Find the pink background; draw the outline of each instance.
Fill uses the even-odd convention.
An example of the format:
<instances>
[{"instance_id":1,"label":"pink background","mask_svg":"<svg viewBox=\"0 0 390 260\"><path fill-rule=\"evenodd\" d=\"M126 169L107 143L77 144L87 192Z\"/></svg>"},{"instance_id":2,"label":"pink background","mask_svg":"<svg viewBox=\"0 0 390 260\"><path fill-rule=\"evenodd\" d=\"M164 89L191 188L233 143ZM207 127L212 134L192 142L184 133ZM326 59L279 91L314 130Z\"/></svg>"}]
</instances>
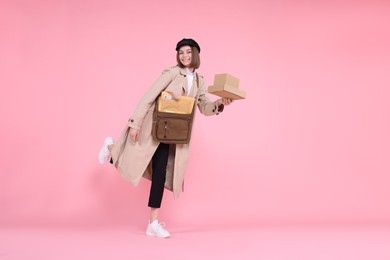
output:
<instances>
[{"instance_id":1,"label":"pink background","mask_svg":"<svg viewBox=\"0 0 390 260\"><path fill-rule=\"evenodd\" d=\"M272 224L295 223L390 223L390 136L390 47L390 4L386 1L297 1L163 1L77 1L20 1L2 0L0 4L0 112L1 120L0 193L0 225L74 224L95 225L144 222L148 215L147 202L149 183L144 180L137 189L122 179L112 167L100 167L97 160L97 153L105 136L112 135L117 138L140 98L164 68L175 65L175 43L183 37L192 37L200 43L202 64L199 71L210 86L216 73L229 73L240 78L240 87L247 92L248 99L234 103L217 117L204 117L198 114L193 138L192 155L186 177L185 191L179 200L174 201L171 193L166 192L161 216L166 222L221 223L235 225L241 223Z\"/></svg>"}]
</instances>

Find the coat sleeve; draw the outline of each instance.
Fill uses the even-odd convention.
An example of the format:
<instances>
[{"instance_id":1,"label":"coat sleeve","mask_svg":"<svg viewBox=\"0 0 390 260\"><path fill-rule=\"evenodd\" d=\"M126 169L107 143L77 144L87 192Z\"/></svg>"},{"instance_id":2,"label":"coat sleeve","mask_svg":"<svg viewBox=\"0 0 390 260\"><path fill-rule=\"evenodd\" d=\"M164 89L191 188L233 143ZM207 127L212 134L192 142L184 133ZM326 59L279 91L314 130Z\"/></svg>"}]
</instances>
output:
<instances>
[{"instance_id":1,"label":"coat sleeve","mask_svg":"<svg viewBox=\"0 0 390 260\"><path fill-rule=\"evenodd\" d=\"M140 130L142 126L145 117L147 113L159 95L169 84L173 79L175 74L169 69L165 69L159 77L144 95L139 102L133 114L128 122L128 126L132 128Z\"/></svg>"},{"instance_id":2,"label":"coat sleeve","mask_svg":"<svg viewBox=\"0 0 390 260\"><path fill-rule=\"evenodd\" d=\"M216 115L223 111L224 106L221 100L222 99L219 99L215 101L211 101L204 87L204 81L202 77L199 77L200 84L199 85L197 105L199 110L202 114L207 116Z\"/></svg>"}]
</instances>

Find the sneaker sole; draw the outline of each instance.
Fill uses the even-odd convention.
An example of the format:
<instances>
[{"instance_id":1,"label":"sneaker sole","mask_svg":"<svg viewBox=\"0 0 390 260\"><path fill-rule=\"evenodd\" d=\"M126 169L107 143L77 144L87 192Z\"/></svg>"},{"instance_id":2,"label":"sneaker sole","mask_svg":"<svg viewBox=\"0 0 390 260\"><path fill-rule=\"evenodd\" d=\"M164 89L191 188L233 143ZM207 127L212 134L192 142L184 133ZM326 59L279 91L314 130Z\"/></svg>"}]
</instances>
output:
<instances>
[{"instance_id":1,"label":"sneaker sole","mask_svg":"<svg viewBox=\"0 0 390 260\"><path fill-rule=\"evenodd\" d=\"M146 232L146 235L151 237L164 238L162 239L169 238L170 238L170 236L162 237L164 236L159 236L155 234L148 232Z\"/></svg>"}]
</instances>

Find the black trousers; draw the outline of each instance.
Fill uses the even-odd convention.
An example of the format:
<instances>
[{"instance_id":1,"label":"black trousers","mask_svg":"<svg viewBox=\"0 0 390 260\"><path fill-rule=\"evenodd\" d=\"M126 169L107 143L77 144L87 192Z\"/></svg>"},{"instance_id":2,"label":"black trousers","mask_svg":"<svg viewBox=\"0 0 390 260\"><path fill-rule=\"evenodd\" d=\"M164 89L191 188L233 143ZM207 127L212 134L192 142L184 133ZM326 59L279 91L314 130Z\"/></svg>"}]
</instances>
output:
<instances>
[{"instance_id":1,"label":"black trousers","mask_svg":"<svg viewBox=\"0 0 390 260\"><path fill-rule=\"evenodd\" d=\"M166 169L168 160L169 150L169 144L160 143L154 154L152 158L152 179L150 191L149 198L148 206L154 208L160 208L163 196L165 180L166 180ZM113 164L113 160L111 158L110 163Z\"/></svg>"},{"instance_id":2,"label":"black trousers","mask_svg":"<svg viewBox=\"0 0 390 260\"><path fill-rule=\"evenodd\" d=\"M168 159L169 151L169 144L160 143L154 154L152 158L152 179L149 198L148 206L154 208L160 208L163 196L165 180L166 180L166 171Z\"/></svg>"}]
</instances>

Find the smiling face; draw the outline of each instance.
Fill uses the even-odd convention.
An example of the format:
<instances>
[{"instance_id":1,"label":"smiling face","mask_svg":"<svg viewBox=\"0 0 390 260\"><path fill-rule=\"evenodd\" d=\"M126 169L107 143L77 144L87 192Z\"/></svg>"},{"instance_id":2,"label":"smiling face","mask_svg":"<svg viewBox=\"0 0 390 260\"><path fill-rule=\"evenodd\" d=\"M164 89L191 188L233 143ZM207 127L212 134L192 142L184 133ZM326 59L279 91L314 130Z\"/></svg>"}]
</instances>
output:
<instances>
[{"instance_id":1,"label":"smiling face","mask_svg":"<svg viewBox=\"0 0 390 260\"><path fill-rule=\"evenodd\" d=\"M184 66L182 67L191 68L192 54L192 50L190 46L186 45L180 48L178 52L178 56L180 63Z\"/></svg>"},{"instance_id":2,"label":"smiling face","mask_svg":"<svg viewBox=\"0 0 390 260\"><path fill-rule=\"evenodd\" d=\"M189 45L183 45L177 52L176 58L177 62L177 63L181 68L198 69L200 65L200 57L199 52L197 48L188 46Z\"/></svg>"}]
</instances>

